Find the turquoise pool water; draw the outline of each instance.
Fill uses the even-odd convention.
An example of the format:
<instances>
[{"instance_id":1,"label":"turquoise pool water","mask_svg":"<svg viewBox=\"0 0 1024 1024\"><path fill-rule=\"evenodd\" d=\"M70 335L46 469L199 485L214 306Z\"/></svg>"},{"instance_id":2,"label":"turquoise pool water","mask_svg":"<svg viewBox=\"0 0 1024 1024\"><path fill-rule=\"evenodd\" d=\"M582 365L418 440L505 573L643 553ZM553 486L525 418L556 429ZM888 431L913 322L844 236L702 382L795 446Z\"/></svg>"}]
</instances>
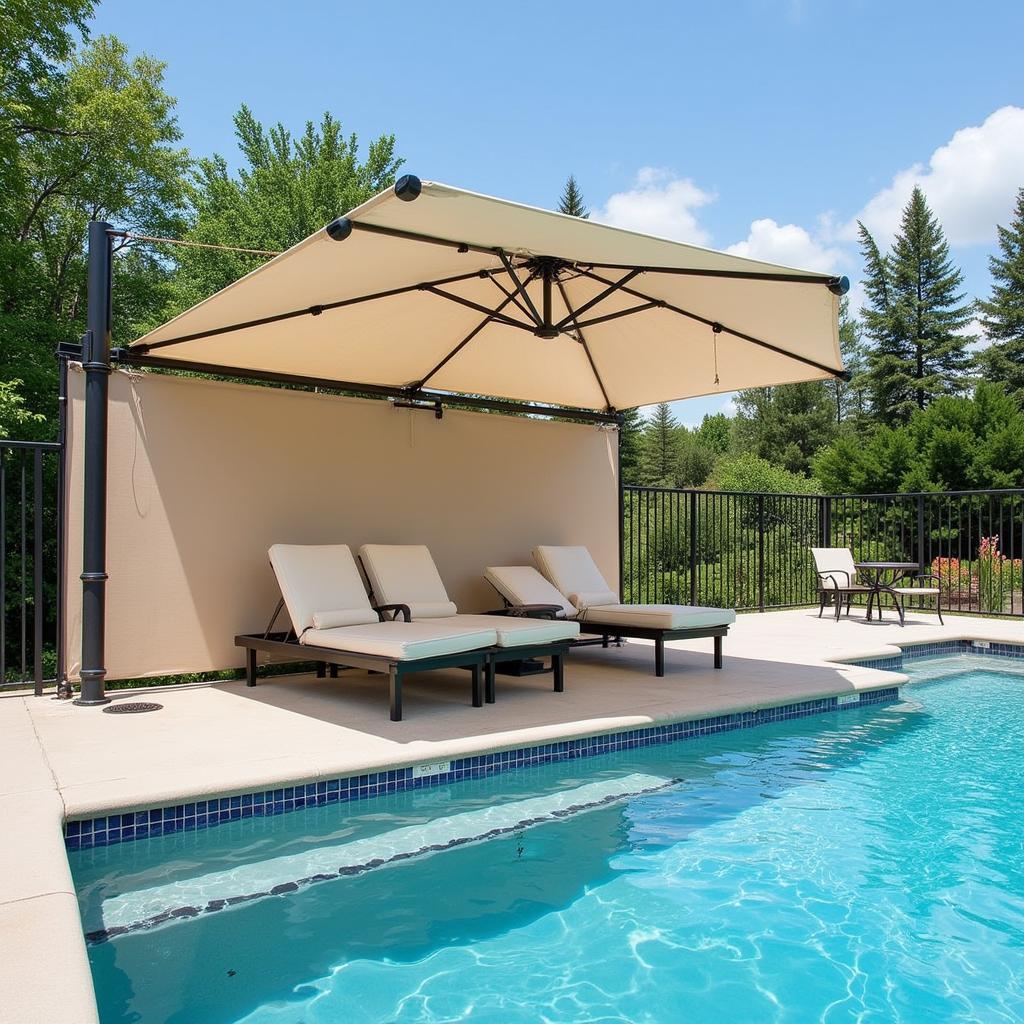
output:
<instances>
[{"instance_id":1,"label":"turquoise pool water","mask_svg":"<svg viewBox=\"0 0 1024 1024\"><path fill-rule=\"evenodd\" d=\"M358 1024L362 1022L829 1022L1020 1021L1024 1007L1024 665L963 657L922 661L911 672L928 683L906 689L904 702L504 774L494 778L320 808L70 854L87 929L135 926L166 910L245 896L347 864L354 873L121 936L89 947L103 1021L275 1024Z\"/></svg>"}]
</instances>

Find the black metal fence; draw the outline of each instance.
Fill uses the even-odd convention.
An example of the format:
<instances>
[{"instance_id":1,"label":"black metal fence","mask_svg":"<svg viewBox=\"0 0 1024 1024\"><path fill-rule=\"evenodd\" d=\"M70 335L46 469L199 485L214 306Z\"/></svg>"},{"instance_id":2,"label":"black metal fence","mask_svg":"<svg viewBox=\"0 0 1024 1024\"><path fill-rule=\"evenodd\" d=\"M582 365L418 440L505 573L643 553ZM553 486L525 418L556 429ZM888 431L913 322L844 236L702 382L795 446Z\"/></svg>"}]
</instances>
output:
<instances>
[{"instance_id":1,"label":"black metal fence","mask_svg":"<svg viewBox=\"0 0 1024 1024\"><path fill-rule=\"evenodd\" d=\"M0 645L0 690L32 686L38 695L45 685L63 676L59 614L62 590L62 534L60 515L63 471L58 443L0 440Z\"/></svg>"},{"instance_id":2,"label":"black metal fence","mask_svg":"<svg viewBox=\"0 0 1024 1024\"><path fill-rule=\"evenodd\" d=\"M768 494L626 487L623 496L622 552L625 601L680 603L764 610L814 604L818 597L811 547L848 547L857 561L884 560L912 562L939 576L944 609L995 615L1024 615L1021 561L1024 550L1024 490L1002 490L830 496L799 494Z\"/></svg>"}]
</instances>

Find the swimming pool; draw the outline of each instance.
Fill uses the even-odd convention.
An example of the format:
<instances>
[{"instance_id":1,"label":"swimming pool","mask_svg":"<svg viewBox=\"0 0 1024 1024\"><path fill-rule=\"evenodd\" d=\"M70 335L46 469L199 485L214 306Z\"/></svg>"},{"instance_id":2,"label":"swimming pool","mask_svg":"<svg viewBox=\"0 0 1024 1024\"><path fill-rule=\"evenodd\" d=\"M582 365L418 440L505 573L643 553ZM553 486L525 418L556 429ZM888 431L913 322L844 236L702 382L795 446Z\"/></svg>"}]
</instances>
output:
<instances>
[{"instance_id":1,"label":"swimming pool","mask_svg":"<svg viewBox=\"0 0 1024 1024\"><path fill-rule=\"evenodd\" d=\"M271 1024L442 1021L507 1022L566 1021L1018 1021L1024 1016L1024 744L1024 664L969 657L921 659L908 671L928 684L905 689L905 701L508 773L434 789L424 789L71 853L103 1021Z\"/></svg>"}]
</instances>

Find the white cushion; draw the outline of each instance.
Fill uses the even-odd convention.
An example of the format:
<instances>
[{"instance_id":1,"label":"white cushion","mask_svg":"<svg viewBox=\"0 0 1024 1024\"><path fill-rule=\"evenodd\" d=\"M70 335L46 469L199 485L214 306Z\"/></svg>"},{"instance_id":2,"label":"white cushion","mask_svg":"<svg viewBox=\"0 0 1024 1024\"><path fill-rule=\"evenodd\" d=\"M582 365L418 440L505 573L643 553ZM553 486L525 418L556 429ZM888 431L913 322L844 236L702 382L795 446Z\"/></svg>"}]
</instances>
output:
<instances>
[{"instance_id":1,"label":"white cushion","mask_svg":"<svg viewBox=\"0 0 1024 1024\"><path fill-rule=\"evenodd\" d=\"M484 574L486 580L491 583L502 597L512 605L543 604L560 606L562 615L571 617L576 614L577 608L535 568L531 566L486 567Z\"/></svg>"},{"instance_id":2,"label":"white cushion","mask_svg":"<svg viewBox=\"0 0 1024 1024\"><path fill-rule=\"evenodd\" d=\"M365 613L359 610L337 610L324 612L319 611L314 613L312 617L312 627L318 629L325 629L367 623ZM375 622L377 617L375 613Z\"/></svg>"},{"instance_id":3,"label":"white cushion","mask_svg":"<svg viewBox=\"0 0 1024 1024\"><path fill-rule=\"evenodd\" d=\"M736 613L731 609L654 604L642 605L613 604L588 607L579 617L585 628L587 623L629 626L660 629L680 629L727 625L735 621Z\"/></svg>"},{"instance_id":4,"label":"white cushion","mask_svg":"<svg viewBox=\"0 0 1024 1024\"><path fill-rule=\"evenodd\" d=\"M602 606L618 603L618 595L608 590L588 593L571 593L569 596L573 604L579 609L584 610L591 606Z\"/></svg>"},{"instance_id":5,"label":"white cushion","mask_svg":"<svg viewBox=\"0 0 1024 1024\"><path fill-rule=\"evenodd\" d=\"M304 645L325 647L340 651L374 655L400 661L406 661L439 656L495 646L498 640L495 630L432 622L379 621L369 624L319 630L309 629L303 635L300 642Z\"/></svg>"},{"instance_id":6,"label":"white cushion","mask_svg":"<svg viewBox=\"0 0 1024 1024\"><path fill-rule=\"evenodd\" d=\"M268 554L295 631L299 634L313 624L313 616L322 610L333 609L332 615L351 612L353 623L377 623L378 617L370 603L352 553L347 545L304 545L274 544Z\"/></svg>"},{"instance_id":7,"label":"white cushion","mask_svg":"<svg viewBox=\"0 0 1024 1024\"><path fill-rule=\"evenodd\" d=\"M413 619L451 616L457 614L457 608L448 595L428 548L423 545L389 545L367 544L358 549L373 592L378 604L406 604L409 608Z\"/></svg>"},{"instance_id":8,"label":"white cushion","mask_svg":"<svg viewBox=\"0 0 1024 1024\"><path fill-rule=\"evenodd\" d=\"M914 595L933 596L941 594L939 587L923 586L918 587L912 586L896 586L888 589L890 589L901 595Z\"/></svg>"},{"instance_id":9,"label":"white cushion","mask_svg":"<svg viewBox=\"0 0 1024 1024\"><path fill-rule=\"evenodd\" d=\"M579 602L572 595L610 595L613 602L619 599L604 578L586 547L580 546L539 546L534 549L533 556L540 570L547 579L573 603L579 606Z\"/></svg>"},{"instance_id":10,"label":"white cushion","mask_svg":"<svg viewBox=\"0 0 1024 1024\"><path fill-rule=\"evenodd\" d=\"M574 639L580 634L580 627L577 622L560 619L543 619L509 616L494 616L467 614L441 619L432 619L430 623L443 623L460 624L465 627L490 628L495 630L497 637L497 645L501 647L511 647L538 644L543 644Z\"/></svg>"},{"instance_id":11,"label":"white cushion","mask_svg":"<svg viewBox=\"0 0 1024 1024\"><path fill-rule=\"evenodd\" d=\"M817 572L821 574L820 583L823 589L838 589L857 582L857 571L851 551L847 548L811 548ZM834 576L828 576L830 572L834 572Z\"/></svg>"}]
</instances>

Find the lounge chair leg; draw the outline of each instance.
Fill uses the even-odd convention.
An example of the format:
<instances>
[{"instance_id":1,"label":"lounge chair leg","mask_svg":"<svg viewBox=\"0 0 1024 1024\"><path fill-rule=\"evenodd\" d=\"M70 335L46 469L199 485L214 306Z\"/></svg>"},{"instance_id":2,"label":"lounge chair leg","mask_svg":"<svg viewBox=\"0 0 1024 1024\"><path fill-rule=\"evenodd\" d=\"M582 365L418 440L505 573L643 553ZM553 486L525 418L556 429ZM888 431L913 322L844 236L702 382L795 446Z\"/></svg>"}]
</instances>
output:
<instances>
[{"instance_id":1,"label":"lounge chair leg","mask_svg":"<svg viewBox=\"0 0 1024 1024\"><path fill-rule=\"evenodd\" d=\"M332 662L329 666L329 674L330 678L335 679L338 677L338 665Z\"/></svg>"},{"instance_id":2,"label":"lounge chair leg","mask_svg":"<svg viewBox=\"0 0 1024 1024\"><path fill-rule=\"evenodd\" d=\"M719 636L714 636L714 669L722 669L723 665L723 637Z\"/></svg>"},{"instance_id":3,"label":"lounge chair leg","mask_svg":"<svg viewBox=\"0 0 1024 1024\"><path fill-rule=\"evenodd\" d=\"M326 663L321 661L316 662L316 677L321 679L326 677Z\"/></svg>"},{"instance_id":4,"label":"lounge chair leg","mask_svg":"<svg viewBox=\"0 0 1024 1024\"><path fill-rule=\"evenodd\" d=\"M396 722L402 720L402 703L401 676L397 665L391 665L388 672L389 680L390 720Z\"/></svg>"},{"instance_id":5,"label":"lounge chair leg","mask_svg":"<svg viewBox=\"0 0 1024 1024\"><path fill-rule=\"evenodd\" d=\"M664 656L664 637L658 637L655 641L655 668L657 677L663 677L665 673Z\"/></svg>"},{"instance_id":6,"label":"lounge chair leg","mask_svg":"<svg viewBox=\"0 0 1024 1024\"><path fill-rule=\"evenodd\" d=\"M484 703L483 682L480 664L474 664L471 669L472 677L472 706L476 708L482 707Z\"/></svg>"},{"instance_id":7,"label":"lounge chair leg","mask_svg":"<svg viewBox=\"0 0 1024 1024\"><path fill-rule=\"evenodd\" d=\"M819 600L819 612L818 619L822 618L825 606L825 594L821 593Z\"/></svg>"},{"instance_id":8,"label":"lounge chair leg","mask_svg":"<svg viewBox=\"0 0 1024 1024\"><path fill-rule=\"evenodd\" d=\"M609 640L610 638L608 634L604 634L602 638L602 648L608 649L609 645Z\"/></svg>"},{"instance_id":9,"label":"lounge chair leg","mask_svg":"<svg viewBox=\"0 0 1024 1024\"><path fill-rule=\"evenodd\" d=\"M563 659L561 654L552 654L553 687L554 691L559 693L564 692L564 684Z\"/></svg>"},{"instance_id":10,"label":"lounge chair leg","mask_svg":"<svg viewBox=\"0 0 1024 1024\"><path fill-rule=\"evenodd\" d=\"M942 617L940 601L938 597L936 603L936 609L938 617L940 621L940 624L945 625Z\"/></svg>"},{"instance_id":11,"label":"lounge chair leg","mask_svg":"<svg viewBox=\"0 0 1024 1024\"><path fill-rule=\"evenodd\" d=\"M246 670L246 685L250 687L256 686L257 674L257 651L253 648L247 649Z\"/></svg>"},{"instance_id":12,"label":"lounge chair leg","mask_svg":"<svg viewBox=\"0 0 1024 1024\"><path fill-rule=\"evenodd\" d=\"M493 658L487 658L485 665L485 678L484 682L485 692L485 702L493 705L496 701L496 664Z\"/></svg>"}]
</instances>

